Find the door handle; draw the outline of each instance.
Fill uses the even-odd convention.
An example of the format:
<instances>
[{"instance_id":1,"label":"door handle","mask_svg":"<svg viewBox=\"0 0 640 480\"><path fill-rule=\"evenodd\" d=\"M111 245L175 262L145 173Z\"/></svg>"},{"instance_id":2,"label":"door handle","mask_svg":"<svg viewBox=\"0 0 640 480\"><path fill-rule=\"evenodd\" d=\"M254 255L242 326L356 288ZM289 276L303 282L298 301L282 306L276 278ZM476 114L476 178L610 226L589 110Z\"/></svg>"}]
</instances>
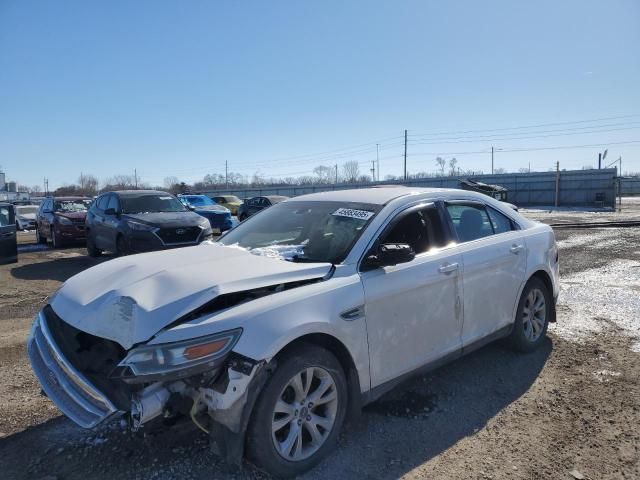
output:
<instances>
[{"instance_id":1,"label":"door handle","mask_svg":"<svg viewBox=\"0 0 640 480\"><path fill-rule=\"evenodd\" d=\"M459 267L458 263L450 263L440 266L438 270L440 273L447 274L458 270Z\"/></svg>"},{"instance_id":2,"label":"door handle","mask_svg":"<svg viewBox=\"0 0 640 480\"><path fill-rule=\"evenodd\" d=\"M524 245L513 244L510 248L511 253L518 254L523 250L524 250Z\"/></svg>"}]
</instances>

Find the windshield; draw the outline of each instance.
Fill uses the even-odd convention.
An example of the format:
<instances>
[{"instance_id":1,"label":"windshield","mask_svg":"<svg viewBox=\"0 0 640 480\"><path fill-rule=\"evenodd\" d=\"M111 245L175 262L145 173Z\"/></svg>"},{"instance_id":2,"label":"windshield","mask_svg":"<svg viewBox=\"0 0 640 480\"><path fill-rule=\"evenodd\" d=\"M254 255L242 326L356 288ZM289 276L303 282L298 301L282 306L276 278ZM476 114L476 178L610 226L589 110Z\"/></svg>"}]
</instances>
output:
<instances>
[{"instance_id":1,"label":"windshield","mask_svg":"<svg viewBox=\"0 0 640 480\"><path fill-rule=\"evenodd\" d=\"M236 196L224 196L226 197L222 197L226 203L242 203L242 201Z\"/></svg>"},{"instance_id":2,"label":"windshield","mask_svg":"<svg viewBox=\"0 0 640 480\"><path fill-rule=\"evenodd\" d=\"M151 194L132 197L122 196L120 199L122 213L128 214L143 213L166 212L182 212L187 210L183 204L176 198L170 195Z\"/></svg>"},{"instance_id":3,"label":"windshield","mask_svg":"<svg viewBox=\"0 0 640 480\"><path fill-rule=\"evenodd\" d=\"M277 204L248 219L219 240L220 244L244 248L255 254L276 257L286 260L300 262L321 262L340 263L347 255L355 242L376 213L380 210L381 206L361 203L289 201Z\"/></svg>"},{"instance_id":4,"label":"windshield","mask_svg":"<svg viewBox=\"0 0 640 480\"><path fill-rule=\"evenodd\" d=\"M65 200L55 201L54 206L54 211L59 212L85 212L88 208L92 200L86 199L78 199L76 200Z\"/></svg>"},{"instance_id":5,"label":"windshield","mask_svg":"<svg viewBox=\"0 0 640 480\"><path fill-rule=\"evenodd\" d=\"M39 207L35 206L17 206L16 209L17 214L20 215L33 214L37 213Z\"/></svg>"},{"instance_id":6,"label":"windshield","mask_svg":"<svg viewBox=\"0 0 640 480\"><path fill-rule=\"evenodd\" d=\"M215 205L216 203L208 197L203 195L201 196L184 196L180 197L181 200L192 206L204 206Z\"/></svg>"}]
</instances>

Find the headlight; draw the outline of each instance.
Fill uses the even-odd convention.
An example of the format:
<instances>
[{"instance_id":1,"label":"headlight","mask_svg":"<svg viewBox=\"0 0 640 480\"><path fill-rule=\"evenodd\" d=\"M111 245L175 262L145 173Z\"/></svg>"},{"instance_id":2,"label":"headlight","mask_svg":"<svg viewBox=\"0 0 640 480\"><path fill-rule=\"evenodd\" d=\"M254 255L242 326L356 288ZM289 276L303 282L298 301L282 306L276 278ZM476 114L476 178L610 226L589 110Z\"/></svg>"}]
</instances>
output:
<instances>
[{"instance_id":1,"label":"headlight","mask_svg":"<svg viewBox=\"0 0 640 480\"><path fill-rule=\"evenodd\" d=\"M133 349L119 365L121 367L129 367L135 375L145 375L164 374L183 369L188 369L198 366L206 368L213 368L223 360L236 344L242 332L242 328L216 334L183 341L164 344L142 346Z\"/></svg>"},{"instance_id":2,"label":"headlight","mask_svg":"<svg viewBox=\"0 0 640 480\"><path fill-rule=\"evenodd\" d=\"M59 224L64 225L71 225L74 223L69 219L65 217L59 216L57 218Z\"/></svg>"},{"instance_id":3,"label":"headlight","mask_svg":"<svg viewBox=\"0 0 640 480\"><path fill-rule=\"evenodd\" d=\"M153 231L157 229L158 228L149 225L132 221L128 221L126 222L130 229L131 229L135 231Z\"/></svg>"},{"instance_id":4,"label":"headlight","mask_svg":"<svg viewBox=\"0 0 640 480\"><path fill-rule=\"evenodd\" d=\"M205 229L207 229L211 228L209 219L205 218L206 217L201 217L201 218L199 221L199 226Z\"/></svg>"}]
</instances>

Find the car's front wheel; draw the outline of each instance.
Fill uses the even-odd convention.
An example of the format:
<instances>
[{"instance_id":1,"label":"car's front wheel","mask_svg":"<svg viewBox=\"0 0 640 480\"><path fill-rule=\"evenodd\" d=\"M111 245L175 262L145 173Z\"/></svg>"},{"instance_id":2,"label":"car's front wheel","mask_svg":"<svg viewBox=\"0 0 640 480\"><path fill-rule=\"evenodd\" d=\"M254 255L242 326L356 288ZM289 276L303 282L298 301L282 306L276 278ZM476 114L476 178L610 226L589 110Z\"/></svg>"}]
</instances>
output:
<instances>
[{"instance_id":1,"label":"car's front wheel","mask_svg":"<svg viewBox=\"0 0 640 480\"><path fill-rule=\"evenodd\" d=\"M345 376L338 360L329 351L313 345L305 345L304 348L296 348L280 360L277 370L268 382L256 404L248 430L247 445L247 457L260 468L277 477L291 477L301 474L321 461L335 445L345 417L347 404L347 390Z\"/></svg>"},{"instance_id":2,"label":"car's front wheel","mask_svg":"<svg viewBox=\"0 0 640 480\"><path fill-rule=\"evenodd\" d=\"M102 250L98 249L95 244L95 242L90 232L87 232L86 243L87 251L89 256L92 257L98 257L102 254Z\"/></svg>"},{"instance_id":3,"label":"car's front wheel","mask_svg":"<svg viewBox=\"0 0 640 480\"><path fill-rule=\"evenodd\" d=\"M532 277L523 290L520 300L512 332L509 338L509 343L514 349L524 352L529 352L534 350L543 342L553 311L553 300L552 295L543 281L536 277Z\"/></svg>"},{"instance_id":4,"label":"car's front wheel","mask_svg":"<svg viewBox=\"0 0 640 480\"><path fill-rule=\"evenodd\" d=\"M40 226L38 225L36 225L36 242L39 244L45 244L47 243L47 239L40 234Z\"/></svg>"}]
</instances>

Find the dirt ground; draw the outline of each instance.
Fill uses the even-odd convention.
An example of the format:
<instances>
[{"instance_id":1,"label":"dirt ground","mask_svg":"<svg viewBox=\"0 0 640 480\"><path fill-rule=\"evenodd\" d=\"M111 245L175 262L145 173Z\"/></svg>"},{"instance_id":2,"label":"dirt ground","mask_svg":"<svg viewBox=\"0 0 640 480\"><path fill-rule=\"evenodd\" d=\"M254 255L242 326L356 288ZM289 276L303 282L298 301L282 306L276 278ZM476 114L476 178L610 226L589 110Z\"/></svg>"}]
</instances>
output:
<instances>
[{"instance_id":1,"label":"dirt ground","mask_svg":"<svg viewBox=\"0 0 640 480\"><path fill-rule=\"evenodd\" d=\"M562 282L557 324L552 326L543 348L530 355L519 355L494 344L402 386L366 408L361 417L347 428L335 453L303 478L414 479L452 478L489 479L639 479L640 472L640 228L556 230L560 250ZM26 357L25 343L33 315L66 278L95 264L80 247L55 251L34 247L32 234L20 234L21 250L19 263L0 267L0 479L80 479L265 478L248 464L238 471L227 466L209 451L206 436L187 424L166 431L129 433L114 424L86 432L65 419L46 397L41 396ZM626 202L622 214L526 211L526 215L546 222L640 218L640 202Z\"/></svg>"}]
</instances>

